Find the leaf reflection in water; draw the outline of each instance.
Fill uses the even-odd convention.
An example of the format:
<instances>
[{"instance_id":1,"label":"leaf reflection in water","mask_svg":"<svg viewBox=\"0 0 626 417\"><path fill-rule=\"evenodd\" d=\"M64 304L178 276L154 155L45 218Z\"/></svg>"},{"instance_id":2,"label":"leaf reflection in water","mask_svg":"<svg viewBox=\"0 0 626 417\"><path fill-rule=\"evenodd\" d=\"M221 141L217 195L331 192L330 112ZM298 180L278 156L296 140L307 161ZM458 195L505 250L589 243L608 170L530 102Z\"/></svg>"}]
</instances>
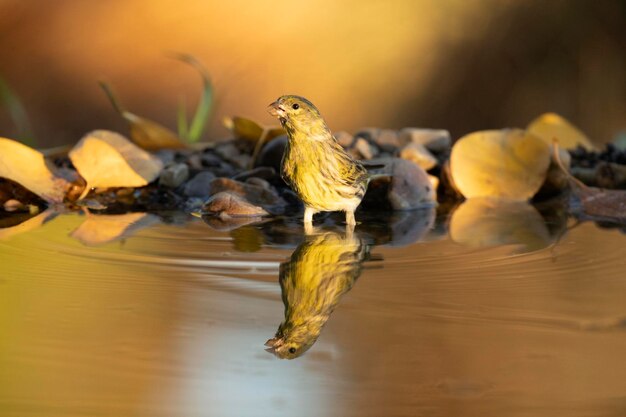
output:
<instances>
[{"instance_id":1,"label":"leaf reflection in water","mask_svg":"<svg viewBox=\"0 0 626 417\"><path fill-rule=\"evenodd\" d=\"M350 290L361 273L363 262L369 259L369 246L357 235L326 231L306 236L304 240L296 249L289 260L281 265L279 278L285 310L285 319L280 325L275 336L266 342L267 350L282 359L294 359L304 354L317 340L323 327L344 294Z\"/></svg>"},{"instance_id":2,"label":"leaf reflection in water","mask_svg":"<svg viewBox=\"0 0 626 417\"><path fill-rule=\"evenodd\" d=\"M452 215L450 222L450 236L453 241L466 245L476 247L507 245L518 245L517 254L542 249L550 245L553 240L543 218L535 208L526 202L502 199L484 198L471 198L459 206Z\"/></svg>"},{"instance_id":3,"label":"leaf reflection in water","mask_svg":"<svg viewBox=\"0 0 626 417\"><path fill-rule=\"evenodd\" d=\"M123 239L134 234L139 230L153 225L159 222L159 218L151 214L138 212L115 215L88 215L84 222L75 230L71 234L72 237L78 240L83 244L89 246L97 246Z\"/></svg>"}]
</instances>

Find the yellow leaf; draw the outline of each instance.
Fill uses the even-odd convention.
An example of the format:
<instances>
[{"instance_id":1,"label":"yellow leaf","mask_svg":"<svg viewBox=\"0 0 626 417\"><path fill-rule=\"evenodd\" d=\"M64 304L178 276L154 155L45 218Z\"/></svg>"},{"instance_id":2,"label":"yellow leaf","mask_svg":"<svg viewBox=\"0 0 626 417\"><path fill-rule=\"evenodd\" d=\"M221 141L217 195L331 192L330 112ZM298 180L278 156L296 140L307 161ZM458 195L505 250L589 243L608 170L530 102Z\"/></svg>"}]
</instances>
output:
<instances>
[{"instance_id":1,"label":"yellow leaf","mask_svg":"<svg viewBox=\"0 0 626 417\"><path fill-rule=\"evenodd\" d=\"M526 202L509 200L477 197L469 199L456 209L451 218L450 225L450 236L453 241L473 247L508 245L521 245L524 251L537 250L548 246L551 242L551 237L543 219L536 209Z\"/></svg>"},{"instance_id":2,"label":"yellow leaf","mask_svg":"<svg viewBox=\"0 0 626 417\"><path fill-rule=\"evenodd\" d=\"M87 182L87 189L95 187L139 187L144 186L156 179L164 166L161 161L135 145L122 136L114 132L103 130L98 130L89 133L83 137L75 147L70 151L69 156L73 164L80 174Z\"/></svg>"},{"instance_id":3,"label":"yellow leaf","mask_svg":"<svg viewBox=\"0 0 626 417\"><path fill-rule=\"evenodd\" d=\"M112 89L106 82L101 81L100 85L110 100L115 110L129 123L131 140L143 149L150 150L157 150L167 148L174 149L185 148L186 146L174 132L167 128L151 120L136 115L124 109L117 98Z\"/></svg>"},{"instance_id":4,"label":"yellow leaf","mask_svg":"<svg viewBox=\"0 0 626 417\"><path fill-rule=\"evenodd\" d=\"M4 138L0 138L0 177L11 180L19 184L48 202L53 203L62 203L66 193L70 186L69 182L62 178L55 175L51 166L45 160L43 154L31 148L13 140Z\"/></svg>"},{"instance_id":5,"label":"yellow leaf","mask_svg":"<svg viewBox=\"0 0 626 417\"><path fill-rule=\"evenodd\" d=\"M225 127L232 131L236 137L246 139L253 142L256 142L263 137L264 132L266 132L263 140L268 141L276 137L287 133L281 127L271 126L263 126L253 120L237 116L230 118L225 118L224 123Z\"/></svg>"},{"instance_id":6,"label":"yellow leaf","mask_svg":"<svg viewBox=\"0 0 626 417\"><path fill-rule=\"evenodd\" d=\"M585 134L567 120L559 115L554 113L545 113L534 120L527 126L527 132L543 140L549 145L552 143L553 139L557 139L561 147L565 149L573 149L580 145L589 150L595 149L595 147Z\"/></svg>"},{"instance_id":7,"label":"yellow leaf","mask_svg":"<svg viewBox=\"0 0 626 417\"><path fill-rule=\"evenodd\" d=\"M499 197L517 200L528 200L538 191L545 179L550 162L550 147L540 139L519 129L506 129L475 132L463 137L456 142L452 150L450 161L451 174L457 188L466 198L477 197Z\"/></svg>"},{"instance_id":8,"label":"yellow leaf","mask_svg":"<svg viewBox=\"0 0 626 417\"><path fill-rule=\"evenodd\" d=\"M176 149L185 148L186 146L178 137L174 132L163 126L153 121L136 115L127 111L122 111L123 118L128 121L130 128L130 137L133 142L142 148L147 150L172 149Z\"/></svg>"}]
</instances>

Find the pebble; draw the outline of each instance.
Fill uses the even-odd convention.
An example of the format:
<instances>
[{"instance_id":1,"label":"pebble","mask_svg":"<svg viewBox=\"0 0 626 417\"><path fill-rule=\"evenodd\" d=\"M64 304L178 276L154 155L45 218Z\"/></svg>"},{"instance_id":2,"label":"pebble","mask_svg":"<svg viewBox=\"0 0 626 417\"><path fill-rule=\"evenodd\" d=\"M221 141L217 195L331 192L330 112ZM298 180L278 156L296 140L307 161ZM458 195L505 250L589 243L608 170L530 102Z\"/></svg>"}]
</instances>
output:
<instances>
[{"instance_id":1,"label":"pebble","mask_svg":"<svg viewBox=\"0 0 626 417\"><path fill-rule=\"evenodd\" d=\"M253 177L245 180L246 183L249 184L259 186L265 189L269 190L273 189L270 183L262 178Z\"/></svg>"},{"instance_id":2,"label":"pebble","mask_svg":"<svg viewBox=\"0 0 626 417\"><path fill-rule=\"evenodd\" d=\"M414 163L422 168L427 171L437 166L438 162L437 158L424 146L418 143L409 143L401 150L400 154L400 158L410 161Z\"/></svg>"},{"instance_id":3,"label":"pebble","mask_svg":"<svg viewBox=\"0 0 626 417\"><path fill-rule=\"evenodd\" d=\"M241 196L228 192L219 192L207 200L202 207L202 212L205 214L217 215L221 218L226 219L233 217L261 217L270 214L264 209L251 203Z\"/></svg>"},{"instance_id":4,"label":"pebble","mask_svg":"<svg viewBox=\"0 0 626 417\"><path fill-rule=\"evenodd\" d=\"M187 180L189 176L189 169L187 165L183 163L179 163L170 165L163 169L160 176L159 180L159 184L166 187L175 188L179 186Z\"/></svg>"},{"instance_id":5,"label":"pebble","mask_svg":"<svg viewBox=\"0 0 626 417\"><path fill-rule=\"evenodd\" d=\"M347 149L351 147L354 141L354 137L350 134L348 132L342 131L337 131L339 132L334 132L333 135L337 141L342 147Z\"/></svg>"},{"instance_id":6,"label":"pebble","mask_svg":"<svg viewBox=\"0 0 626 417\"><path fill-rule=\"evenodd\" d=\"M450 134L447 130L441 129L406 128L402 128L399 133L399 141L403 146L412 143L420 144L430 151L436 153L442 153L450 150L452 141Z\"/></svg>"},{"instance_id":7,"label":"pebble","mask_svg":"<svg viewBox=\"0 0 626 417\"><path fill-rule=\"evenodd\" d=\"M356 141L354 145L351 150L352 155L357 159L362 159L369 160L375 157L378 153L378 149L371 145L366 139L359 137Z\"/></svg>"},{"instance_id":8,"label":"pebble","mask_svg":"<svg viewBox=\"0 0 626 417\"><path fill-rule=\"evenodd\" d=\"M251 178L258 178L266 180L271 180L276 177L276 173L275 169L271 167L262 166L260 167L254 168L250 170L242 172L232 177L232 179L240 181L245 181Z\"/></svg>"},{"instance_id":9,"label":"pebble","mask_svg":"<svg viewBox=\"0 0 626 417\"><path fill-rule=\"evenodd\" d=\"M275 138L265 145L260 152L255 163L255 167L260 167L262 166L274 168L275 172L280 172L282 159L286 147L288 142L288 138L287 135L282 135Z\"/></svg>"},{"instance_id":10,"label":"pebble","mask_svg":"<svg viewBox=\"0 0 626 417\"><path fill-rule=\"evenodd\" d=\"M211 182L215 179L215 175L213 173L206 171L197 174L189 181L185 184L183 192L187 197L193 197L204 198L208 197L211 193Z\"/></svg>"},{"instance_id":11,"label":"pebble","mask_svg":"<svg viewBox=\"0 0 626 417\"><path fill-rule=\"evenodd\" d=\"M401 145L397 131L390 129L370 128L362 128L355 136L363 138L380 147L383 151L392 153L396 151Z\"/></svg>"},{"instance_id":12,"label":"pebble","mask_svg":"<svg viewBox=\"0 0 626 417\"><path fill-rule=\"evenodd\" d=\"M165 165L169 164L173 162L175 157L176 151L172 149L162 149L155 152L154 155L162 161L164 165Z\"/></svg>"},{"instance_id":13,"label":"pebble","mask_svg":"<svg viewBox=\"0 0 626 417\"><path fill-rule=\"evenodd\" d=\"M224 142L215 146L214 151L217 155L223 159L228 161L232 161L241 154L233 142Z\"/></svg>"},{"instance_id":14,"label":"pebble","mask_svg":"<svg viewBox=\"0 0 626 417\"><path fill-rule=\"evenodd\" d=\"M388 207L394 210L410 210L419 208L430 207L436 205L436 192L425 170L410 161L398 158L376 159L371 162L385 165L380 176L374 178L371 182L364 200L364 204L373 208L383 209Z\"/></svg>"},{"instance_id":15,"label":"pebble","mask_svg":"<svg viewBox=\"0 0 626 417\"><path fill-rule=\"evenodd\" d=\"M202 166L207 167L218 167L222 165L223 161L220 157L213 153L205 152L200 157L200 161Z\"/></svg>"}]
</instances>

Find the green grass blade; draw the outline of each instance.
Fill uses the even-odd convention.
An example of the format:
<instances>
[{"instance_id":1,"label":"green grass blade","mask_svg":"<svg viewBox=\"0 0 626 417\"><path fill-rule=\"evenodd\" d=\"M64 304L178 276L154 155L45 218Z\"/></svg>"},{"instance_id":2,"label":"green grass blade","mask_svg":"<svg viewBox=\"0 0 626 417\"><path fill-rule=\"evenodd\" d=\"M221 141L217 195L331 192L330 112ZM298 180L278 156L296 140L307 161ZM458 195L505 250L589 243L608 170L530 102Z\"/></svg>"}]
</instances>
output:
<instances>
[{"instance_id":1,"label":"green grass blade","mask_svg":"<svg viewBox=\"0 0 626 417\"><path fill-rule=\"evenodd\" d=\"M209 121L213 107L214 95L213 87L207 69L194 56L187 54L178 54L172 54L172 58L179 60L192 66L198 71L202 79L203 85L203 90L202 95L187 131L187 135L183 136L188 142L196 142L200 140Z\"/></svg>"}]
</instances>

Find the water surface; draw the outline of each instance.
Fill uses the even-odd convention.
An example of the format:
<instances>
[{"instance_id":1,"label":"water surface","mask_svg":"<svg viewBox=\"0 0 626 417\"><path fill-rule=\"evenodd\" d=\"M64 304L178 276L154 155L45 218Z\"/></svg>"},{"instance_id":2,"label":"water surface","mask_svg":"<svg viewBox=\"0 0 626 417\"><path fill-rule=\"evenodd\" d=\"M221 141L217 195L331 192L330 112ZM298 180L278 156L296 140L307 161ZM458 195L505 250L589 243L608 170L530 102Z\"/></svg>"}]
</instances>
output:
<instances>
[{"instance_id":1,"label":"water surface","mask_svg":"<svg viewBox=\"0 0 626 417\"><path fill-rule=\"evenodd\" d=\"M332 215L321 222L318 238L305 238L296 219L281 219L235 229L179 214L133 214L118 216L46 213L11 228L0 229L0 415L5 416L499 416L625 416L626 410L626 236L618 229L606 229L589 222L572 227L573 222L524 206L495 211L488 206L462 208L449 220L429 211L370 217L350 237ZM322 325L307 350L290 361L277 358L264 347L286 317L280 288L294 300L322 303ZM289 273L293 284L278 281ZM322 281L330 290L317 293Z\"/></svg>"}]
</instances>

